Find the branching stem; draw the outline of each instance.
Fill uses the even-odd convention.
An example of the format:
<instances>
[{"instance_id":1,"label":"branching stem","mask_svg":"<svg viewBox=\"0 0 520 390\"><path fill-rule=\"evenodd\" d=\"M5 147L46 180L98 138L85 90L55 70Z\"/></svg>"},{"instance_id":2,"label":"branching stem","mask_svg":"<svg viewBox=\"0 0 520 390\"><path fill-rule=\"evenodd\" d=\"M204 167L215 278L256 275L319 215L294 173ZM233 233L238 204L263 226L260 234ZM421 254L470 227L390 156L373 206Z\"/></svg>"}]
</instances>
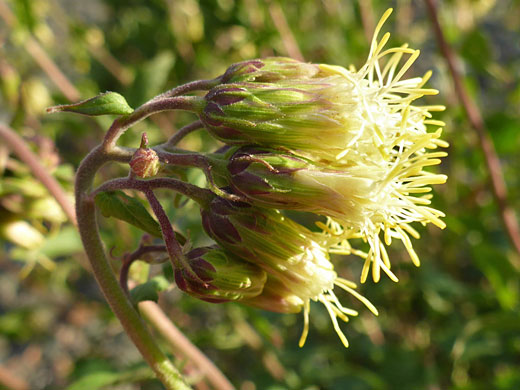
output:
<instances>
[{"instance_id":1,"label":"branching stem","mask_svg":"<svg viewBox=\"0 0 520 390\"><path fill-rule=\"evenodd\" d=\"M137 250L131 253L124 255L120 271L119 280L120 285L127 295L129 294L128 285L128 276L130 267L134 261L141 259L143 255L150 253L157 252L166 252L166 245L140 245Z\"/></svg>"},{"instance_id":2,"label":"branching stem","mask_svg":"<svg viewBox=\"0 0 520 390\"><path fill-rule=\"evenodd\" d=\"M116 119L108 131L102 144L95 148L85 157L77 171L75 191L76 199L76 213L78 221L78 227L85 250L97 281L107 301L129 336L158 377L169 390L186 390L190 389L178 371L158 346L118 282L107 259L99 233L96 218L94 199L89 195L96 172L106 163L110 161L130 162L133 152L116 146L117 140L132 125L155 113L167 110L182 109L186 110L197 111L201 103L201 99L196 97L176 97L156 99L144 104L129 115ZM131 178L126 179L130 181L140 182Z\"/></svg>"},{"instance_id":3,"label":"branching stem","mask_svg":"<svg viewBox=\"0 0 520 390\"><path fill-rule=\"evenodd\" d=\"M192 132L197 130L203 128L203 123L199 120L196 121L183 127L176 132L164 145L166 147L172 147L177 145L184 137Z\"/></svg>"},{"instance_id":4,"label":"branching stem","mask_svg":"<svg viewBox=\"0 0 520 390\"><path fill-rule=\"evenodd\" d=\"M195 112L200 112L203 104L203 99L195 96L180 96L178 97L173 97L155 98L139 107L131 114L116 119L106 134L103 143L103 147L105 151L109 151L114 148L118 139L127 129L149 116L163 111L176 110L185 110Z\"/></svg>"}]
</instances>

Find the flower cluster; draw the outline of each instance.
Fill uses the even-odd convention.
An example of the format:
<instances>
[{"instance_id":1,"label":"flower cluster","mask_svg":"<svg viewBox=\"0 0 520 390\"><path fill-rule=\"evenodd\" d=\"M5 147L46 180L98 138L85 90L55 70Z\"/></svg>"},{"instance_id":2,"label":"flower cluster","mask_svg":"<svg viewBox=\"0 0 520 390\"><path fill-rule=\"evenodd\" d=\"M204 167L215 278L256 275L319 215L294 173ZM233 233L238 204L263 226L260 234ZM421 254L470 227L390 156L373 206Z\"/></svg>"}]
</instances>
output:
<instances>
[{"instance_id":1,"label":"flower cluster","mask_svg":"<svg viewBox=\"0 0 520 390\"><path fill-rule=\"evenodd\" d=\"M386 249L394 239L401 240L415 265L420 263L410 238L419 238L419 233L410 225L416 222L444 227L442 212L430 207L431 185L444 183L447 176L429 172L425 168L439 164L446 152L436 150L448 144L440 139L443 123L430 118L433 111L441 111L445 107L416 105L415 101L423 96L437 94L436 90L423 88L431 74L407 79L403 77L420 53L406 46L384 49L390 34L378 38L381 27L390 14L390 9L383 16L376 28L366 64L358 70L322 64L309 64L286 58L270 58L247 61L231 66L206 95L199 113L201 122L212 135L230 146L223 152L214 156L213 172L224 182L222 191L231 195L227 198L217 196L201 210L204 229L228 255L218 255L234 259L233 272L241 275L224 284L230 291L220 292L213 281L218 273L206 258L213 249L196 256L200 279L189 281L190 275L176 275L179 286L193 295L209 300L238 300L249 305L280 312L304 312L305 323L300 345L305 342L311 300L321 302L326 308L343 343L349 345L338 324L338 318L345 321L357 312L342 305L334 293L335 286L345 290L361 301L377 316L377 311L371 303L354 290L357 285L338 276L328 254L354 254L365 259L360 280L365 281L371 268L373 281L379 281L381 270L396 282ZM313 232L284 215L283 209L314 213L322 217L321 232ZM366 242L369 250L363 251L353 245L360 240ZM205 288L212 292L209 297L200 291ZM240 279L253 281L254 289ZM242 271L238 265L241 261L246 266Z\"/></svg>"}]
</instances>

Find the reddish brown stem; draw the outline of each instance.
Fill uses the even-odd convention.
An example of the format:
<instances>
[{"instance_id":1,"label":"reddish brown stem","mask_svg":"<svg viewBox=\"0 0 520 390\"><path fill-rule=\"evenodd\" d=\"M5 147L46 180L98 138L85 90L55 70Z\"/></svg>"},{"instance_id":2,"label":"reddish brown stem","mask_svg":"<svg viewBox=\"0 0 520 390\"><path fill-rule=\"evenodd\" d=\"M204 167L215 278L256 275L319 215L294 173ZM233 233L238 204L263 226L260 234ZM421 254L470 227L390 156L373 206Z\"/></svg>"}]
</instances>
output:
<instances>
[{"instance_id":1,"label":"reddish brown stem","mask_svg":"<svg viewBox=\"0 0 520 390\"><path fill-rule=\"evenodd\" d=\"M124 255L122 265L120 271L120 276L119 280L121 288L126 292L127 296L129 292L128 285L128 276L130 267L134 261L139 260L143 255L154 252L166 252L166 245L151 245L145 246L141 245L137 250L129 254Z\"/></svg>"},{"instance_id":2,"label":"reddish brown stem","mask_svg":"<svg viewBox=\"0 0 520 390\"><path fill-rule=\"evenodd\" d=\"M56 179L48 173L45 167L41 165L39 158L31 151L23 139L10 128L7 126L0 124L0 136L11 150L25 163L27 164L36 178L41 181L43 185L47 188L50 193L56 200L72 223L76 225L76 216L74 208L72 204Z\"/></svg>"},{"instance_id":3,"label":"reddish brown stem","mask_svg":"<svg viewBox=\"0 0 520 390\"><path fill-rule=\"evenodd\" d=\"M433 0L425 0L439 47L447 63L453 81L456 94L466 113L469 121L471 125L477 134L481 148L483 152L491 181L493 194L499 209L500 216L507 234L516 251L520 256L520 231L515 213L509 205L507 199L507 189L500 162L492 141L486 128L482 117L478 108L469 95L464 85L462 77L456 62L456 55L445 39L438 17L435 5Z\"/></svg>"},{"instance_id":4,"label":"reddish brown stem","mask_svg":"<svg viewBox=\"0 0 520 390\"><path fill-rule=\"evenodd\" d=\"M169 147L177 145L181 139L192 132L197 130L203 128L203 123L199 120L196 121L183 127L176 132L165 144L165 146Z\"/></svg>"},{"instance_id":5,"label":"reddish brown stem","mask_svg":"<svg viewBox=\"0 0 520 390\"><path fill-rule=\"evenodd\" d=\"M24 48L50 78L54 84L58 87L65 97L71 101L79 100L80 95L77 89L75 88L47 54L35 38L28 36L24 43ZM2 1L0 1L0 17L2 17L8 26L12 27L15 22L15 17L7 5Z\"/></svg>"}]
</instances>

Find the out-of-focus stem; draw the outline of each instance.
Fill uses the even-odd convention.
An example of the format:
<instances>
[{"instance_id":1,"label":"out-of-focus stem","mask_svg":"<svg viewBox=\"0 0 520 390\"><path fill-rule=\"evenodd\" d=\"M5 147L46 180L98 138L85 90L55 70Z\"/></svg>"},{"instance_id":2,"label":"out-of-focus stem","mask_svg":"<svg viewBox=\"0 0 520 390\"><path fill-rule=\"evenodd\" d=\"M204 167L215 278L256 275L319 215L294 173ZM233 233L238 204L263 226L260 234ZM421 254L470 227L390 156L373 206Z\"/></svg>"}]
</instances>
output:
<instances>
[{"instance_id":1,"label":"out-of-focus stem","mask_svg":"<svg viewBox=\"0 0 520 390\"><path fill-rule=\"evenodd\" d=\"M28 36L24 43L24 48L37 63L41 68L49 77L52 81L60 90L66 98L72 101L79 100L80 96L78 91L56 65L36 40L33 36ZM2 17L8 26L12 27L15 22L15 18L8 6L4 1L0 1L0 17Z\"/></svg>"},{"instance_id":2,"label":"out-of-focus stem","mask_svg":"<svg viewBox=\"0 0 520 390\"><path fill-rule=\"evenodd\" d=\"M166 340L171 346L173 351L179 351L188 360L197 366L200 371L215 388L219 390L232 390L235 388L213 363L195 346L186 337L186 336L175 327L161 309L153 301L139 302L138 307L141 313Z\"/></svg>"},{"instance_id":3,"label":"out-of-focus stem","mask_svg":"<svg viewBox=\"0 0 520 390\"><path fill-rule=\"evenodd\" d=\"M72 223L76 225L76 215L72 204L56 179L48 173L48 171L43 167L38 158L29 148L23 139L10 128L7 126L0 124L0 135L8 147L10 149L29 167L34 175L48 190L58 203Z\"/></svg>"},{"instance_id":4,"label":"out-of-focus stem","mask_svg":"<svg viewBox=\"0 0 520 390\"><path fill-rule=\"evenodd\" d=\"M281 37L282 41L287 52L289 56L295 59L301 61L305 61L302 54L291 30L288 23L283 10L281 6L278 2L270 2L269 7L269 11L272 20Z\"/></svg>"},{"instance_id":5,"label":"out-of-focus stem","mask_svg":"<svg viewBox=\"0 0 520 390\"><path fill-rule=\"evenodd\" d=\"M470 97L464 85L463 80L456 63L456 56L452 49L445 39L438 17L436 8L433 0L425 0L428 8L436 38L441 51L446 60L454 85L455 91L461 104L466 112L468 119L471 125L477 133L480 145L484 154L490 177L495 200L498 206L501 218L507 234L516 251L520 256L520 230L516 216L513 210L510 206L507 200L507 189L500 162L492 141L486 128L482 117L478 108L474 102Z\"/></svg>"},{"instance_id":6,"label":"out-of-focus stem","mask_svg":"<svg viewBox=\"0 0 520 390\"><path fill-rule=\"evenodd\" d=\"M15 376L11 369L0 366L0 388L4 389L13 390L29 390L29 384L24 380Z\"/></svg>"},{"instance_id":7,"label":"out-of-focus stem","mask_svg":"<svg viewBox=\"0 0 520 390\"><path fill-rule=\"evenodd\" d=\"M363 28L367 42L371 43L373 32L374 32L375 24L373 14L373 9L371 0L358 0L359 7L362 25L363 25Z\"/></svg>"}]
</instances>

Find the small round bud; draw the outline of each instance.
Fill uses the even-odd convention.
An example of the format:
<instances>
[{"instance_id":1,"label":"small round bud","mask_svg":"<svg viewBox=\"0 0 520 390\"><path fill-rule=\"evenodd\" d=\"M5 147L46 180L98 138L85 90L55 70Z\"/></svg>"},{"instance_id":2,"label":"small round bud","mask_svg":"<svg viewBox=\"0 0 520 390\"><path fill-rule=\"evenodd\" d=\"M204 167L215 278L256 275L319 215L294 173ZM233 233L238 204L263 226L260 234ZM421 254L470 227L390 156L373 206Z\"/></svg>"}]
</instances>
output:
<instances>
[{"instance_id":1,"label":"small round bud","mask_svg":"<svg viewBox=\"0 0 520 390\"><path fill-rule=\"evenodd\" d=\"M138 176L142 178L150 177L154 176L158 173L160 166L159 158L157 154L153 149L143 148L138 148L134 154L129 164L130 164L132 171Z\"/></svg>"}]
</instances>

